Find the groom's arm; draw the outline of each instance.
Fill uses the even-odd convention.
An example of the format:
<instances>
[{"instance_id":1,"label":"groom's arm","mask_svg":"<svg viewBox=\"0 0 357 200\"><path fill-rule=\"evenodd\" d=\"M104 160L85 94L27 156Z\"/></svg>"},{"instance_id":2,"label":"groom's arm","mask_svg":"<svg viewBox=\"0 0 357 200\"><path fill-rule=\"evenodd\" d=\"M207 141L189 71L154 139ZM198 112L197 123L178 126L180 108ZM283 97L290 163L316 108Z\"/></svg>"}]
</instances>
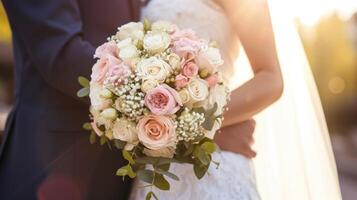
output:
<instances>
[{"instance_id":1,"label":"groom's arm","mask_svg":"<svg viewBox=\"0 0 357 200\"><path fill-rule=\"evenodd\" d=\"M94 62L93 56L95 49L89 42L84 40L82 36L82 22L80 12L77 1L73 0L3 0L4 5L13 31L16 37L21 39L30 58L44 78L50 85L68 95L76 97L76 93L80 86L77 84L77 76L82 76L89 77L91 71L91 67Z\"/></svg>"}]
</instances>

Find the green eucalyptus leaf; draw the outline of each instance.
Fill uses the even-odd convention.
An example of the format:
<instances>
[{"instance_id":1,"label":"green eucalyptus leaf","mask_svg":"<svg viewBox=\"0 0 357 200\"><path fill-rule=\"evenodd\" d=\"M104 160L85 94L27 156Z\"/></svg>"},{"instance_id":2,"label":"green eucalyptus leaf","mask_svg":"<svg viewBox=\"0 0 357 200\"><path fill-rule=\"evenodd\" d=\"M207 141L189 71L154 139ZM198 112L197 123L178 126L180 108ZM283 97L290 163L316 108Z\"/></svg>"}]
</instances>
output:
<instances>
[{"instance_id":1,"label":"green eucalyptus leaf","mask_svg":"<svg viewBox=\"0 0 357 200\"><path fill-rule=\"evenodd\" d=\"M156 166L156 168L166 171L168 171L170 167L170 163L166 164Z\"/></svg>"},{"instance_id":2,"label":"green eucalyptus leaf","mask_svg":"<svg viewBox=\"0 0 357 200\"><path fill-rule=\"evenodd\" d=\"M204 108L202 107L195 107L197 108L193 108L192 111L198 113L204 113L205 114L206 113Z\"/></svg>"},{"instance_id":3,"label":"green eucalyptus leaf","mask_svg":"<svg viewBox=\"0 0 357 200\"><path fill-rule=\"evenodd\" d=\"M159 200L155 193L153 191L152 193L152 197L156 198L155 199L155 200Z\"/></svg>"},{"instance_id":4,"label":"green eucalyptus leaf","mask_svg":"<svg viewBox=\"0 0 357 200\"><path fill-rule=\"evenodd\" d=\"M214 123L216 119L215 117L205 117L205 121L203 122L202 127L207 130L212 130L212 129L214 125Z\"/></svg>"},{"instance_id":5,"label":"green eucalyptus leaf","mask_svg":"<svg viewBox=\"0 0 357 200\"><path fill-rule=\"evenodd\" d=\"M88 122L86 123L84 123L82 127L83 129L88 131L92 130L92 127L90 123Z\"/></svg>"},{"instance_id":6,"label":"green eucalyptus leaf","mask_svg":"<svg viewBox=\"0 0 357 200\"><path fill-rule=\"evenodd\" d=\"M153 191L149 191L151 192L148 192L146 196L146 200L151 200L152 196L155 200L160 200L158 198Z\"/></svg>"},{"instance_id":7,"label":"green eucalyptus leaf","mask_svg":"<svg viewBox=\"0 0 357 200\"><path fill-rule=\"evenodd\" d=\"M154 177L154 181L153 184L159 189L164 190L168 190L170 189L170 185L168 181L166 180L162 174L160 174L156 173Z\"/></svg>"},{"instance_id":8,"label":"green eucalyptus leaf","mask_svg":"<svg viewBox=\"0 0 357 200\"><path fill-rule=\"evenodd\" d=\"M204 137L204 138L200 140L200 144L202 144L206 142L210 142L214 143L215 142L211 139L207 137Z\"/></svg>"},{"instance_id":9,"label":"green eucalyptus leaf","mask_svg":"<svg viewBox=\"0 0 357 200\"><path fill-rule=\"evenodd\" d=\"M193 167L194 168L194 172L197 178L200 179L205 175L208 169L209 165L207 166L202 166L198 163L195 163Z\"/></svg>"},{"instance_id":10,"label":"green eucalyptus leaf","mask_svg":"<svg viewBox=\"0 0 357 200\"><path fill-rule=\"evenodd\" d=\"M128 166L127 164L128 176L131 178L135 178L136 176L136 174L133 170L130 164Z\"/></svg>"},{"instance_id":11,"label":"green eucalyptus leaf","mask_svg":"<svg viewBox=\"0 0 357 200\"><path fill-rule=\"evenodd\" d=\"M127 166L122 166L124 167L119 168L116 173L117 176L124 176L128 175L128 171Z\"/></svg>"},{"instance_id":12,"label":"green eucalyptus leaf","mask_svg":"<svg viewBox=\"0 0 357 200\"><path fill-rule=\"evenodd\" d=\"M170 172L162 170L159 168L154 171L160 174L163 175L164 175L168 177L177 181L179 181L179 177L176 175Z\"/></svg>"},{"instance_id":13,"label":"green eucalyptus leaf","mask_svg":"<svg viewBox=\"0 0 357 200\"><path fill-rule=\"evenodd\" d=\"M172 161L172 159L168 158L159 158L157 162L156 161L156 165L161 166L159 165L163 165L170 164Z\"/></svg>"},{"instance_id":14,"label":"green eucalyptus leaf","mask_svg":"<svg viewBox=\"0 0 357 200\"><path fill-rule=\"evenodd\" d=\"M210 116L215 117L213 115L216 111L218 107L218 104L216 103L215 102L212 108L207 110L205 114L208 116Z\"/></svg>"},{"instance_id":15,"label":"green eucalyptus leaf","mask_svg":"<svg viewBox=\"0 0 357 200\"><path fill-rule=\"evenodd\" d=\"M144 199L148 200L151 200L152 195L152 191L151 191L146 194L146 198Z\"/></svg>"},{"instance_id":16,"label":"green eucalyptus leaf","mask_svg":"<svg viewBox=\"0 0 357 200\"><path fill-rule=\"evenodd\" d=\"M143 22L144 28L144 29L146 32L151 30L151 23L146 17Z\"/></svg>"},{"instance_id":17,"label":"green eucalyptus leaf","mask_svg":"<svg viewBox=\"0 0 357 200\"><path fill-rule=\"evenodd\" d=\"M146 195L145 200L151 200L152 192L148 192Z\"/></svg>"},{"instance_id":18,"label":"green eucalyptus leaf","mask_svg":"<svg viewBox=\"0 0 357 200\"><path fill-rule=\"evenodd\" d=\"M115 147L120 150L124 148L126 144L126 142L119 140L115 139L114 142Z\"/></svg>"},{"instance_id":19,"label":"green eucalyptus leaf","mask_svg":"<svg viewBox=\"0 0 357 200\"><path fill-rule=\"evenodd\" d=\"M142 170L137 171L137 177L141 180L147 183L153 184L151 183L153 183L154 175L154 171L146 169Z\"/></svg>"},{"instance_id":20,"label":"green eucalyptus leaf","mask_svg":"<svg viewBox=\"0 0 357 200\"><path fill-rule=\"evenodd\" d=\"M152 164L152 165L158 162L159 158L155 157L151 157L145 156L147 157L140 157L135 159L136 163L143 164Z\"/></svg>"},{"instance_id":21,"label":"green eucalyptus leaf","mask_svg":"<svg viewBox=\"0 0 357 200\"><path fill-rule=\"evenodd\" d=\"M89 91L90 91L89 87L84 87L86 88L82 88L77 92L77 96L81 98L85 97L89 95Z\"/></svg>"},{"instance_id":22,"label":"green eucalyptus leaf","mask_svg":"<svg viewBox=\"0 0 357 200\"><path fill-rule=\"evenodd\" d=\"M215 152L216 150L216 145L212 142L203 142L205 143L201 144L201 149L203 149L206 153L211 154Z\"/></svg>"},{"instance_id":23,"label":"green eucalyptus leaf","mask_svg":"<svg viewBox=\"0 0 357 200\"><path fill-rule=\"evenodd\" d=\"M191 144L190 147L189 145L183 156L185 157L191 155L193 153L194 149L194 145Z\"/></svg>"},{"instance_id":24,"label":"green eucalyptus leaf","mask_svg":"<svg viewBox=\"0 0 357 200\"><path fill-rule=\"evenodd\" d=\"M86 78L82 76L79 76L78 79L79 84L83 87L89 87L90 85L90 81Z\"/></svg>"},{"instance_id":25,"label":"green eucalyptus leaf","mask_svg":"<svg viewBox=\"0 0 357 200\"><path fill-rule=\"evenodd\" d=\"M90 143L91 144L97 143L96 142L96 140L97 136L95 132L91 132L89 139Z\"/></svg>"},{"instance_id":26,"label":"green eucalyptus leaf","mask_svg":"<svg viewBox=\"0 0 357 200\"><path fill-rule=\"evenodd\" d=\"M107 136L103 135L100 137L100 145L104 145L106 142L106 137Z\"/></svg>"},{"instance_id":27,"label":"green eucalyptus leaf","mask_svg":"<svg viewBox=\"0 0 357 200\"><path fill-rule=\"evenodd\" d=\"M196 147L193 153L194 156L199 159L200 162L204 165L208 165L210 162L210 157L200 146L196 146Z\"/></svg>"},{"instance_id":28,"label":"green eucalyptus leaf","mask_svg":"<svg viewBox=\"0 0 357 200\"><path fill-rule=\"evenodd\" d=\"M122 154L124 158L125 159L131 164L135 164L135 162L132 156L128 151L124 150L123 149Z\"/></svg>"}]
</instances>

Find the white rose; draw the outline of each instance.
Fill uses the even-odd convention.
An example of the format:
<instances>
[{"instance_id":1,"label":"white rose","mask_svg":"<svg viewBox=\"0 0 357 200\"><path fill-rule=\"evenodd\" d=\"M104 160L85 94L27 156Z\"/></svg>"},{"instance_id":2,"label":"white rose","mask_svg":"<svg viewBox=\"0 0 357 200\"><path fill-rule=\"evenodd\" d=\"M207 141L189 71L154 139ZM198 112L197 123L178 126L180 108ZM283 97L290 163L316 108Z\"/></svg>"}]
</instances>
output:
<instances>
[{"instance_id":1,"label":"white rose","mask_svg":"<svg viewBox=\"0 0 357 200\"><path fill-rule=\"evenodd\" d=\"M163 60L156 57L149 57L151 58L144 59L140 61L137 65L137 69L139 73L143 76L145 80L155 80L160 83L163 83L172 70L171 69L170 65L168 64Z\"/></svg>"},{"instance_id":2,"label":"white rose","mask_svg":"<svg viewBox=\"0 0 357 200\"><path fill-rule=\"evenodd\" d=\"M137 144L138 142L138 138L136 125L135 123L130 121L123 118L118 118L115 122L113 128L113 138L118 139L122 141L128 142L130 144Z\"/></svg>"},{"instance_id":3,"label":"white rose","mask_svg":"<svg viewBox=\"0 0 357 200\"><path fill-rule=\"evenodd\" d=\"M169 147L165 148L157 150L153 150L145 148L144 147L143 153L148 156L155 157L174 158L173 157L175 153L175 149L172 147Z\"/></svg>"},{"instance_id":4,"label":"white rose","mask_svg":"<svg viewBox=\"0 0 357 200\"><path fill-rule=\"evenodd\" d=\"M92 106L97 110L102 110L109 107L111 105L112 101L112 100L107 98L103 98L101 94L103 90L106 90L103 86L98 83L94 81L92 81L90 85L90 89L89 96L91 103Z\"/></svg>"},{"instance_id":5,"label":"white rose","mask_svg":"<svg viewBox=\"0 0 357 200\"><path fill-rule=\"evenodd\" d=\"M171 41L170 36L168 33L164 32L149 32L151 33L147 33L144 37L143 44L144 49L148 50L151 54L160 53L166 50L169 46Z\"/></svg>"},{"instance_id":6,"label":"white rose","mask_svg":"<svg viewBox=\"0 0 357 200\"><path fill-rule=\"evenodd\" d=\"M119 56L123 61L130 62L139 58L139 55L140 53L136 46L133 44L132 43L132 39L128 38L124 40L119 42L117 45L120 51L119 52Z\"/></svg>"},{"instance_id":7,"label":"white rose","mask_svg":"<svg viewBox=\"0 0 357 200\"><path fill-rule=\"evenodd\" d=\"M207 109L208 109L214 105L216 102L217 106L217 109L214 115L217 116L221 115L224 111L224 107L226 106L228 102L228 98L229 92L228 88L223 85L216 85L210 89L210 92L207 103L205 107Z\"/></svg>"},{"instance_id":8,"label":"white rose","mask_svg":"<svg viewBox=\"0 0 357 200\"><path fill-rule=\"evenodd\" d=\"M222 120L221 118L217 118L215 121L213 126L211 130L205 130L205 137L212 139L213 139L217 131L221 128L222 124Z\"/></svg>"},{"instance_id":9,"label":"white rose","mask_svg":"<svg viewBox=\"0 0 357 200\"><path fill-rule=\"evenodd\" d=\"M157 21L152 24L151 29L153 31L161 31L168 32L170 33L174 31L174 27L173 24L167 21Z\"/></svg>"},{"instance_id":10,"label":"white rose","mask_svg":"<svg viewBox=\"0 0 357 200\"><path fill-rule=\"evenodd\" d=\"M134 44L137 44L140 39L141 41L144 37L144 27L142 23L140 22L131 22L129 23L124 25L118 28L119 30L116 35L117 38L121 40L126 40L124 39L130 38L132 39Z\"/></svg>"},{"instance_id":11,"label":"white rose","mask_svg":"<svg viewBox=\"0 0 357 200\"><path fill-rule=\"evenodd\" d=\"M142 91L146 93L147 92L152 89L154 89L157 85L158 87L158 83L157 81L152 79L147 79L149 80L146 80L142 83L141 88Z\"/></svg>"},{"instance_id":12,"label":"white rose","mask_svg":"<svg viewBox=\"0 0 357 200\"><path fill-rule=\"evenodd\" d=\"M113 125L112 120L105 118L102 116L101 117L101 113L100 110L96 110L92 105L90 108L90 112L93 118L96 123L96 127L97 125L98 127L103 125L106 129L107 130L109 130Z\"/></svg>"},{"instance_id":13,"label":"white rose","mask_svg":"<svg viewBox=\"0 0 357 200\"><path fill-rule=\"evenodd\" d=\"M183 105L184 104L189 102L191 98L190 99L190 94L187 89L183 89L178 92L182 101Z\"/></svg>"},{"instance_id":14,"label":"white rose","mask_svg":"<svg viewBox=\"0 0 357 200\"><path fill-rule=\"evenodd\" d=\"M177 54L173 53L171 53L171 54L167 56L167 59L169 63L172 68L173 69L177 69L181 67L181 59Z\"/></svg>"},{"instance_id":15,"label":"white rose","mask_svg":"<svg viewBox=\"0 0 357 200\"><path fill-rule=\"evenodd\" d=\"M112 97L113 95L111 91L107 89L104 89L100 91L100 97L107 99L113 98Z\"/></svg>"},{"instance_id":16,"label":"white rose","mask_svg":"<svg viewBox=\"0 0 357 200\"><path fill-rule=\"evenodd\" d=\"M194 78L190 80L187 86L187 90L190 95L190 103L193 103L205 100L209 94L207 82L203 80L198 78Z\"/></svg>"},{"instance_id":17,"label":"white rose","mask_svg":"<svg viewBox=\"0 0 357 200\"><path fill-rule=\"evenodd\" d=\"M223 61L220 53L218 48L212 47L205 47L204 49L199 52L198 59L198 65L199 65L201 70L206 70L211 74L216 73L219 66L223 64L224 61Z\"/></svg>"},{"instance_id":18,"label":"white rose","mask_svg":"<svg viewBox=\"0 0 357 200\"><path fill-rule=\"evenodd\" d=\"M117 116L117 111L113 108L107 108L103 110L100 114L101 116L107 119L112 120L116 118Z\"/></svg>"}]
</instances>

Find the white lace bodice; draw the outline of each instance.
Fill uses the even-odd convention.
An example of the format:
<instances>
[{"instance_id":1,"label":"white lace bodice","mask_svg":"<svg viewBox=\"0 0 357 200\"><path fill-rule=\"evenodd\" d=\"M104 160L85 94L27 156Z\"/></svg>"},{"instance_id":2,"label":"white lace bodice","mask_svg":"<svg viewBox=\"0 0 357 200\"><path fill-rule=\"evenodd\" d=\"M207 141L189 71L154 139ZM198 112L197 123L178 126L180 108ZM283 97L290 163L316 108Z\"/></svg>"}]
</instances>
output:
<instances>
[{"instance_id":1,"label":"white lace bodice","mask_svg":"<svg viewBox=\"0 0 357 200\"><path fill-rule=\"evenodd\" d=\"M208 40L213 40L217 42L225 62L224 66L222 70L225 78L228 82L233 73L233 65L238 55L239 46L240 46L238 38L222 8L216 4L213 0L151 0L149 4L142 10L142 18L146 18L152 21L163 20L173 22L181 28L188 28L194 30L198 36Z\"/></svg>"},{"instance_id":2,"label":"white lace bodice","mask_svg":"<svg viewBox=\"0 0 357 200\"><path fill-rule=\"evenodd\" d=\"M214 155L213 160L220 163L219 170L212 164L207 173L200 181L195 176L193 170L192 165L172 164L170 170L180 178L180 181L169 180L171 187L170 191L166 192L155 189L154 192L161 200L249 200L260 200L255 184L255 178L250 160L241 155L228 152L221 152ZM142 17L147 18L152 21L163 20L173 22L181 28L189 28L194 30L198 36L208 39L215 40L218 44L225 62L222 70L227 82L232 75L234 63L237 57L239 46L239 40L223 10L211 0L152 0L142 11ZM137 200L145 199L148 188L139 187L144 184L137 181L133 189L131 200Z\"/></svg>"}]
</instances>

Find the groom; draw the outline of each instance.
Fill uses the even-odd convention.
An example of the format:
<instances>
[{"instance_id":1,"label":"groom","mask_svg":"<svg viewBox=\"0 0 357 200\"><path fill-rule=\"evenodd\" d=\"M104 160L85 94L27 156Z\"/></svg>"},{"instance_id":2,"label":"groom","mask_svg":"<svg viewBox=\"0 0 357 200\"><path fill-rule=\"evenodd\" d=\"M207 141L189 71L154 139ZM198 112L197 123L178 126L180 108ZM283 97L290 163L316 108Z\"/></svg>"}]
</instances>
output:
<instances>
[{"instance_id":1,"label":"groom","mask_svg":"<svg viewBox=\"0 0 357 200\"><path fill-rule=\"evenodd\" d=\"M140 0L105 0L101 1L91 0L2 0L12 27L15 61L15 79L16 83L14 108L7 121L4 141L0 148L0 199L5 200L22 199L26 200L45 199L55 200L70 199L91 199L116 200L127 199L130 192L131 182L115 176L115 170L120 166L125 164L118 151L111 151L104 146L90 145L88 139L88 133L83 131L81 125L88 120L88 101L76 98L76 92L79 88L77 81L78 75L90 76L92 66L94 62L93 55L96 47L105 41L108 36L115 32L117 27L130 21L135 21L139 20ZM254 126L252 120L244 123L224 129L222 133L217 135L217 141L224 149L244 154L249 157L254 156L254 152L250 148ZM219 141L229 133L236 140L229 143Z\"/></svg>"}]
</instances>

